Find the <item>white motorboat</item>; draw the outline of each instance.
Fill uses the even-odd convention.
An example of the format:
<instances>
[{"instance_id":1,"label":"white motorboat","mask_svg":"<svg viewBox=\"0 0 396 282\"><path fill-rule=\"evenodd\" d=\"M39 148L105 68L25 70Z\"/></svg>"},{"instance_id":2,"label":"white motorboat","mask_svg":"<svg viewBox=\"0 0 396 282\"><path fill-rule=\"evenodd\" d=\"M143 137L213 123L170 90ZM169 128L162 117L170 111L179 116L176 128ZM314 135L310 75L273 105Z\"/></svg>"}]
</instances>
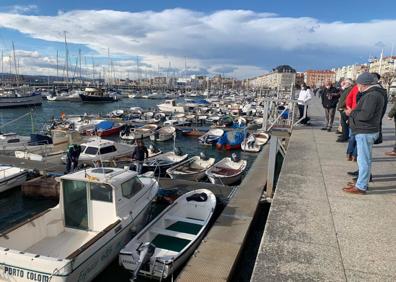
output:
<instances>
[{"instance_id":1,"label":"white motorboat","mask_svg":"<svg viewBox=\"0 0 396 282\"><path fill-rule=\"evenodd\" d=\"M26 181L27 177L27 171L23 169L16 167L8 165L1 165L0 163L0 192L3 192L10 189L21 185Z\"/></svg>"},{"instance_id":2,"label":"white motorboat","mask_svg":"<svg viewBox=\"0 0 396 282\"><path fill-rule=\"evenodd\" d=\"M133 279L140 275L161 280L171 276L171 274L181 266L194 252L201 242L208 228L216 206L216 197L210 190L204 189L198 189L187 193L181 196L163 211L148 225L137 235L120 251L119 258L120 265L133 273Z\"/></svg>"},{"instance_id":3,"label":"white motorboat","mask_svg":"<svg viewBox=\"0 0 396 282\"><path fill-rule=\"evenodd\" d=\"M242 173L246 170L247 164L246 160L234 160L229 157L226 157L219 161L206 171L206 174L211 183L215 184L228 185L234 184L242 178Z\"/></svg>"},{"instance_id":4,"label":"white motorboat","mask_svg":"<svg viewBox=\"0 0 396 282\"><path fill-rule=\"evenodd\" d=\"M136 128L132 128L128 131L124 132L120 132L120 138L124 140L134 140L139 139L146 138L153 134L158 128L158 125L154 124L147 124L143 126Z\"/></svg>"},{"instance_id":5,"label":"white motorboat","mask_svg":"<svg viewBox=\"0 0 396 282\"><path fill-rule=\"evenodd\" d=\"M32 92L30 92L26 89L7 89L9 90L4 90L0 91L0 108L22 107L33 106L37 105L37 106L42 104L42 97L40 93Z\"/></svg>"},{"instance_id":6,"label":"white motorboat","mask_svg":"<svg viewBox=\"0 0 396 282\"><path fill-rule=\"evenodd\" d=\"M146 171L154 171L155 175L159 175L163 176L166 174L166 170L171 167L179 163L180 163L188 158L188 154L183 154L179 152L170 151L151 158L146 160L143 165L143 170Z\"/></svg>"},{"instance_id":7,"label":"white motorboat","mask_svg":"<svg viewBox=\"0 0 396 282\"><path fill-rule=\"evenodd\" d=\"M124 157L131 156L134 149L135 145L124 144L115 142L110 140L102 139L98 137L90 141L81 144L81 153L79 157L79 163L92 164L98 161L100 162L105 161L111 161L120 158ZM61 159L65 164L67 158L64 154Z\"/></svg>"},{"instance_id":8,"label":"white motorboat","mask_svg":"<svg viewBox=\"0 0 396 282\"><path fill-rule=\"evenodd\" d=\"M10 132L8 133L0 133L0 149L1 151L5 151L14 150L26 147L29 143L31 140L29 136L22 136L18 135L15 133Z\"/></svg>"},{"instance_id":9,"label":"white motorboat","mask_svg":"<svg viewBox=\"0 0 396 282\"><path fill-rule=\"evenodd\" d=\"M193 181L198 181L202 179L205 175L206 170L210 168L214 164L215 160L214 158L206 158L201 152L201 156L195 156L181 163L170 168L165 172L169 175L171 179L181 179Z\"/></svg>"},{"instance_id":10,"label":"white motorboat","mask_svg":"<svg viewBox=\"0 0 396 282\"><path fill-rule=\"evenodd\" d=\"M224 130L220 129L210 129L209 131L197 139L200 144L207 145L212 145L216 143L220 137L224 134Z\"/></svg>"},{"instance_id":11,"label":"white motorboat","mask_svg":"<svg viewBox=\"0 0 396 282\"><path fill-rule=\"evenodd\" d=\"M54 96L47 96L47 100L50 101L64 101L79 102L81 101L80 94L83 94L84 92L85 91L77 90L73 90L70 92L62 92Z\"/></svg>"},{"instance_id":12,"label":"white motorboat","mask_svg":"<svg viewBox=\"0 0 396 282\"><path fill-rule=\"evenodd\" d=\"M176 104L176 101L172 99L173 100L165 100L165 102L161 104L158 104L157 106L160 111L167 113L184 113L184 107Z\"/></svg>"},{"instance_id":13,"label":"white motorboat","mask_svg":"<svg viewBox=\"0 0 396 282\"><path fill-rule=\"evenodd\" d=\"M171 126L166 126L158 129L151 135L150 136L150 140L157 142L161 142L170 140L174 138L176 134L176 130L175 127Z\"/></svg>"},{"instance_id":14,"label":"white motorboat","mask_svg":"<svg viewBox=\"0 0 396 282\"><path fill-rule=\"evenodd\" d=\"M23 158L27 158L28 154L32 153L44 156L56 153L60 153L66 149L68 144L79 142L81 141L81 137L79 133L75 131L69 130L51 130L51 136L40 134L31 134L31 137L25 136L20 136L14 133L9 133L0 135L0 151L3 153L10 154L10 153L18 155L17 157ZM20 155L23 154L24 156Z\"/></svg>"},{"instance_id":15,"label":"white motorboat","mask_svg":"<svg viewBox=\"0 0 396 282\"><path fill-rule=\"evenodd\" d=\"M65 124L69 129L73 129L77 131L82 134L87 132L94 131L97 125L105 120L101 119L90 118L82 116L83 117L77 116L73 116L75 117L70 117L66 119L65 120Z\"/></svg>"},{"instance_id":16,"label":"white motorboat","mask_svg":"<svg viewBox=\"0 0 396 282\"><path fill-rule=\"evenodd\" d=\"M158 190L158 183L154 178L144 177L138 177L136 173L127 169L111 168L93 168L60 177L60 197L58 205L34 216L26 221L1 233L0 240L0 263L2 267L0 274L0 281L29 282L27 281L55 282L91 281L117 257L121 248L131 240L134 231L139 232L146 223L151 204Z\"/></svg>"},{"instance_id":17,"label":"white motorboat","mask_svg":"<svg viewBox=\"0 0 396 282\"><path fill-rule=\"evenodd\" d=\"M256 153L260 151L263 146L267 143L270 137L268 133L262 132L259 132L251 134L246 138L245 138L241 144L241 148L243 151Z\"/></svg>"}]
</instances>

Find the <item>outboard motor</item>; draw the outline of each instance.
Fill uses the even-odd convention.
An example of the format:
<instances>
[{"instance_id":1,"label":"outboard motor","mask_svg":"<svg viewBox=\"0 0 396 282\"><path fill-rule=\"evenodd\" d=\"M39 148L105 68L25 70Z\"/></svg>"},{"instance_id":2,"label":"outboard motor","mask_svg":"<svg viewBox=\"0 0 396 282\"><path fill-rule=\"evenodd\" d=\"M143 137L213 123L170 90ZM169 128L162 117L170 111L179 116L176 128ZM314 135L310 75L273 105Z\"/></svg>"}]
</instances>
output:
<instances>
[{"instance_id":1,"label":"outboard motor","mask_svg":"<svg viewBox=\"0 0 396 282\"><path fill-rule=\"evenodd\" d=\"M232 153L231 158L231 160L235 162L239 162L240 161L240 157L235 153Z\"/></svg>"},{"instance_id":2,"label":"outboard motor","mask_svg":"<svg viewBox=\"0 0 396 282\"><path fill-rule=\"evenodd\" d=\"M177 156L181 156L183 153L180 147L176 147L174 151Z\"/></svg>"},{"instance_id":3,"label":"outboard motor","mask_svg":"<svg viewBox=\"0 0 396 282\"><path fill-rule=\"evenodd\" d=\"M155 251L156 246L154 245L150 242L146 242L146 243L141 244L137 249L139 256L138 264L135 271L133 272L133 276L131 280L131 281L135 281L137 278L139 272L143 265L148 262L153 255Z\"/></svg>"},{"instance_id":4,"label":"outboard motor","mask_svg":"<svg viewBox=\"0 0 396 282\"><path fill-rule=\"evenodd\" d=\"M204 152L200 152L199 157L200 155L200 159L204 160L208 160L208 158Z\"/></svg>"}]
</instances>

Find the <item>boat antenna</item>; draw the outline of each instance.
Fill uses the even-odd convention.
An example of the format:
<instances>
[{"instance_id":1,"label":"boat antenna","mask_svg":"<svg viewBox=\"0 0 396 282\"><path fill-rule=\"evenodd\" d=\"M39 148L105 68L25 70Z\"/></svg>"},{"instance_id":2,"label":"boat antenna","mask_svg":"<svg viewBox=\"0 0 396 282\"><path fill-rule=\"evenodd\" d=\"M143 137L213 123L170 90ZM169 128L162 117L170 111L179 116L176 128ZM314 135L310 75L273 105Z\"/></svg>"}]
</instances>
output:
<instances>
[{"instance_id":1,"label":"boat antenna","mask_svg":"<svg viewBox=\"0 0 396 282\"><path fill-rule=\"evenodd\" d=\"M30 110L31 124L32 128L32 132L33 134L35 130L34 127L33 112L33 110Z\"/></svg>"},{"instance_id":2,"label":"boat antenna","mask_svg":"<svg viewBox=\"0 0 396 282\"><path fill-rule=\"evenodd\" d=\"M173 151L177 150L176 149L176 130L173 134Z\"/></svg>"}]
</instances>

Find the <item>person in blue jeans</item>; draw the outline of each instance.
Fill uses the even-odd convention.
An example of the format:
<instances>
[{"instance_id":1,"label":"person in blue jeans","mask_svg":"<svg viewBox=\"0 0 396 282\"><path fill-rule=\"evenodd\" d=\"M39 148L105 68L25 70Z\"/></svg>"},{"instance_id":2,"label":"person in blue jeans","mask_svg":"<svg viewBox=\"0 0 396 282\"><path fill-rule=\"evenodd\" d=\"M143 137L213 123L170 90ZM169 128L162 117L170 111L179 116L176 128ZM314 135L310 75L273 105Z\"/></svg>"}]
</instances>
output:
<instances>
[{"instance_id":1,"label":"person in blue jeans","mask_svg":"<svg viewBox=\"0 0 396 282\"><path fill-rule=\"evenodd\" d=\"M347 110L346 113L349 117L349 123L352 133L355 137L357 146L357 161L359 174L356 183L353 183L343 188L344 192L356 194L365 194L368 188L371 173L372 157L372 148L375 141L378 138L380 130L382 115L382 111L385 103L383 91L387 91L378 84L378 80L376 76L367 72L363 72L356 80L359 90L362 95L355 109L353 110Z\"/></svg>"},{"instance_id":2,"label":"person in blue jeans","mask_svg":"<svg viewBox=\"0 0 396 282\"><path fill-rule=\"evenodd\" d=\"M356 161L357 159L357 149L355 135L353 134L352 133L351 129L349 129L349 137L347 150L346 155L347 153L347 159L350 161Z\"/></svg>"}]
</instances>

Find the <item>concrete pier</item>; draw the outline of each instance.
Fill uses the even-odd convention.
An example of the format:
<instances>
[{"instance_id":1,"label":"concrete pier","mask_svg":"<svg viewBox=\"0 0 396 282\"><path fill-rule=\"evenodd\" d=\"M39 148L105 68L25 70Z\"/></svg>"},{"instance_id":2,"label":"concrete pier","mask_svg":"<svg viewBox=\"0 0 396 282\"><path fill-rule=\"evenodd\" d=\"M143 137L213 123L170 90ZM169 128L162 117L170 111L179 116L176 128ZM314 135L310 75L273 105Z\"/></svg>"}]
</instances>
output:
<instances>
[{"instance_id":1,"label":"concrete pier","mask_svg":"<svg viewBox=\"0 0 396 282\"><path fill-rule=\"evenodd\" d=\"M351 178L345 172L357 170L357 164L346 160L346 143L336 143L337 136L334 132L321 131L323 114L319 99L315 98L309 110L314 126L297 128L293 131L264 232L251 281L396 281L396 158L384 156L384 152L392 149L394 141L394 123L384 118L384 143L373 147L373 180L366 195L347 194L341 190Z\"/></svg>"}]
</instances>

